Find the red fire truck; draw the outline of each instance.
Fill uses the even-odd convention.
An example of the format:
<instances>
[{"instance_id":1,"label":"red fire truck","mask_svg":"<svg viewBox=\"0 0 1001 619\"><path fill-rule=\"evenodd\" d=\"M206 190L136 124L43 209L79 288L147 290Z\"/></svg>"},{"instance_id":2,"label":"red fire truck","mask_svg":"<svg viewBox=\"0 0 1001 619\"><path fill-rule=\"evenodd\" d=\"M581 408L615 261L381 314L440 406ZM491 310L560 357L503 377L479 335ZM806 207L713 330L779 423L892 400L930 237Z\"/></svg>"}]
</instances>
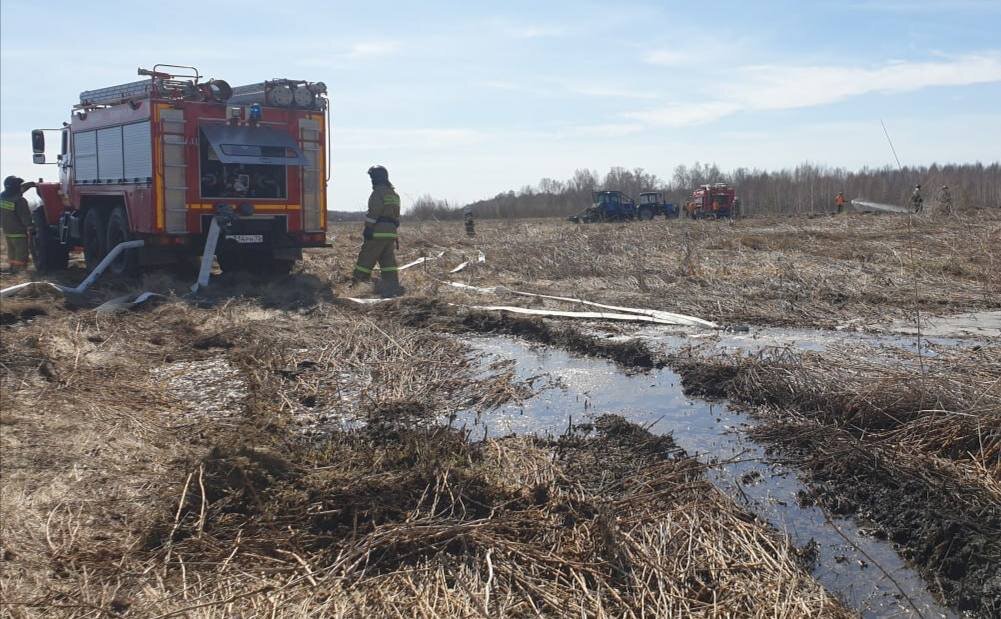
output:
<instances>
[{"instance_id":1,"label":"red fire truck","mask_svg":"<svg viewBox=\"0 0 1001 619\"><path fill-rule=\"evenodd\" d=\"M44 204L34 211L33 257L40 272L66 268L69 250L82 247L88 271L93 269L112 248L124 241L143 240L142 246L122 253L108 269L115 274L133 273L146 265L171 263L201 254L213 218L220 222L224 233L215 252L223 270L245 269L287 271L302 254L302 248L326 246L326 186L330 176L327 137L329 114L325 84L283 78L234 88L222 80L204 80L195 68L159 64L151 70L140 69L143 80L81 93L68 124L57 130L33 130L34 163L45 164L45 131L60 132L59 182L42 183L36 188Z\"/></svg>"},{"instance_id":2,"label":"red fire truck","mask_svg":"<svg viewBox=\"0 0 1001 619\"><path fill-rule=\"evenodd\" d=\"M724 183L718 183L710 185L704 185L692 192L692 198L685 207L686 216L693 219L710 218L736 218L739 214L739 201L733 188Z\"/></svg>"}]
</instances>

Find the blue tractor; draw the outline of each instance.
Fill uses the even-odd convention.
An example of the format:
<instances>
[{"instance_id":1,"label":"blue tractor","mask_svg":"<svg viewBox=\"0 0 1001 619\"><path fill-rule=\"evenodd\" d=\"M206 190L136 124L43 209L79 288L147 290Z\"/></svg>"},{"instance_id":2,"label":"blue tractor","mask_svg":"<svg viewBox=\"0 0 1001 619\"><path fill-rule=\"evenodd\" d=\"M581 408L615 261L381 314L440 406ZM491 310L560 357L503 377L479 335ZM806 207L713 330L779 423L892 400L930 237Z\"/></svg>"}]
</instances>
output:
<instances>
[{"instance_id":1,"label":"blue tractor","mask_svg":"<svg viewBox=\"0 0 1001 619\"><path fill-rule=\"evenodd\" d=\"M662 192L644 192L640 194L637 216L641 220L651 220L657 216L662 215L665 219L676 218L680 217L680 209L676 204L665 202Z\"/></svg>"},{"instance_id":2,"label":"blue tractor","mask_svg":"<svg viewBox=\"0 0 1001 619\"><path fill-rule=\"evenodd\" d=\"M637 215L637 209L634 199L619 191L598 191L592 193L592 205L577 215L571 216L568 220L578 223L588 223L614 221L626 221L635 219Z\"/></svg>"}]
</instances>

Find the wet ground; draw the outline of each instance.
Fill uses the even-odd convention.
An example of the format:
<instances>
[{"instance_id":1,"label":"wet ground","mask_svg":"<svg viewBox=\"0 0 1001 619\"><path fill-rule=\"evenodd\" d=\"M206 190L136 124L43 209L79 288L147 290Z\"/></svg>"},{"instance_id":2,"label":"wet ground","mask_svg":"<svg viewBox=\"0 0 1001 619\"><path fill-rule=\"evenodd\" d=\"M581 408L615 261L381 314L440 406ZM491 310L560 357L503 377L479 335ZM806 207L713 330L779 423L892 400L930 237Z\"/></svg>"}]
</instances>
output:
<instances>
[{"instance_id":1,"label":"wet ground","mask_svg":"<svg viewBox=\"0 0 1001 619\"><path fill-rule=\"evenodd\" d=\"M798 496L807 492L794 471L768 458L763 447L746 436L754 420L721 404L694 400L684 395L678 375L666 368L628 376L609 361L577 357L551 348L534 348L520 341L501 337L470 337L469 345L495 359L515 359L517 375L525 379L548 374L553 385L519 406L507 406L480 418L471 413L459 416L454 423L472 428L472 438L510 434L562 434L572 425L587 424L593 413L616 413L657 433L671 434L678 446L709 464L713 481L742 505L790 537L818 580L865 616L953 616L932 598L918 574L907 566L889 543L869 537L850 521L828 517L818 506L799 506ZM729 344L746 349L746 343L738 339Z\"/></svg>"}]
</instances>

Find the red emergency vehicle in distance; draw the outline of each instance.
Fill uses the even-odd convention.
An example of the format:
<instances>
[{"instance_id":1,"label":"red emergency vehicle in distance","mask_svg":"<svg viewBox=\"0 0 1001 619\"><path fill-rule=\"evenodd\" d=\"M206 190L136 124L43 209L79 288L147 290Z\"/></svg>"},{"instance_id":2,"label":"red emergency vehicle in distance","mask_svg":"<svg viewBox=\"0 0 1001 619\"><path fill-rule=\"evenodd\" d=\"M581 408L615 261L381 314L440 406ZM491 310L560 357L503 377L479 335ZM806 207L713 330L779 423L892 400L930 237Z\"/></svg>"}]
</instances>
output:
<instances>
[{"instance_id":1,"label":"red emergency vehicle in distance","mask_svg":"<svg viewBox=\"0 0 1001 619\"><path fill-rule=\"evenodd\" d=\"M686 215L690 218L696 219L705 218L733 218L739 215L735 207L736 197L735 189L724 183L717 183L710 185L704 185L694 191L691 199L685 208Z\"/></svg>"},{"instance_id":2,"label":"red emergency vehicle in distance","mask_svg":"<svg viewBox=\"0 0 1001 619\"><path fill-rule=\"evenodd\" d=\"M123 241L141 239L144 246L126 251L109 268L115 274L134 272L145 265L169 263L202 254L210 222L218 213L226 213L225 235L215 251L223 270L245 269L287 271L302 255L302 247L326 247L326 188L329 177L327 138L329 111L324 83L279 79L233 88L221 80L203 81L195 68L156 64L153 70L138 70L148 79L82 93L69 121L60 131L59 182L40 183L37 189L44 204L33 213L36 228L31 247L39 271L66 268L70 248L82 247L88 270L93 269L112 247ZM39 129L31 132L35 163L45 163L45 133Z\"/></svg>"}]
</instances>

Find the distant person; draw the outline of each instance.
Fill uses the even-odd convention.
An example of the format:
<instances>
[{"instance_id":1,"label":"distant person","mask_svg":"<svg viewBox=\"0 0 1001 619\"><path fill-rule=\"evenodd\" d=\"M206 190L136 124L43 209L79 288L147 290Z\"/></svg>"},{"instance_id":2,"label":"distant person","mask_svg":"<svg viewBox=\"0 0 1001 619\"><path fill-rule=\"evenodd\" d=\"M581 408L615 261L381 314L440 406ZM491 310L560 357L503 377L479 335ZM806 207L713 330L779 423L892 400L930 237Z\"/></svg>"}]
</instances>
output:
<instances>
[{"instance_id":1,"label":"distant person","mask_svg":"<svg viewBox=\"0 0 1001 619\"><path fill-rule=\"evenodd\" d=\"M946 214L950 216L954 214L952 197L949 189L947 185L943 185L940 190L938 200L941 210Z\"/></svg>"},{"instance_id":2,"label":"distant person","mask_svg":"<svg viewBox=\"0 0 1001 619\"><path fill-rule=\"evenodd\" d=\"M27 267L29 254L28 239L28 234L32 227L32 218L30 209L23 193L29 189L36 186L34 182L26 182L17 176L8 176L3 183L3 190L0 194L0 225L6 240L10 273L16 273L21 269Z\"/></svg>"},{"instance_id":3,"label":"distant person","mask_svg":"<svg viewBox=\"0 0 1001 619\"><path fill-rule=\"evenodd\" d=\"M368 169L373 189L369 199L363 232L363 242L353 274L354 283L371 281L371 274L377 262L382 276L376 286L376 292L386 298L399 296L406 292L399 282L398 269L395 253L398 243L398 232L400 213L400 199L389 179L387 169L379 164Z\"/></svg>"},{"instance_id":4,"label":"distant person","mask_svg":"<svg viewBox=\"0 0 1001 619\"><path fill-rule=\"evenodd\" d=\"M741 201L739 197L735 197L733 203L731 215L731 219L738 219L741 215Z\"/></svg>"},{"instance_id":5,"label":"distant person","mask_svg":"<svg viewBox=\"0 0 1001 619\"><path fill-rule=\"evenodd\" d=\"M464 224L467 237L475 237L475 226L474 217L471 209L466 209L464 212Z\"/></svg>"},{"instance_id":6,"label":"distant person","mask_svg":"<svg viewBox=\"0 0 1001 619\"><path fill-rule=\"evenodd\" d=\"M835 198L835 202L837 214L842 214L844 211L844 206L846 201L843 192L838 192Z\"/></svg>"},{"instance_id":7,"label":"distant person","mask_svg":"<svg viewBox=\"0 0 1001 619\"><path fill-rule=\"evenodd\" d=\"M915 185L911 198L911 202L912 208L914 213L921 213L923 210L923 205L924 201L921 192L921 185Z\"/></svg>"}]
</instances>

